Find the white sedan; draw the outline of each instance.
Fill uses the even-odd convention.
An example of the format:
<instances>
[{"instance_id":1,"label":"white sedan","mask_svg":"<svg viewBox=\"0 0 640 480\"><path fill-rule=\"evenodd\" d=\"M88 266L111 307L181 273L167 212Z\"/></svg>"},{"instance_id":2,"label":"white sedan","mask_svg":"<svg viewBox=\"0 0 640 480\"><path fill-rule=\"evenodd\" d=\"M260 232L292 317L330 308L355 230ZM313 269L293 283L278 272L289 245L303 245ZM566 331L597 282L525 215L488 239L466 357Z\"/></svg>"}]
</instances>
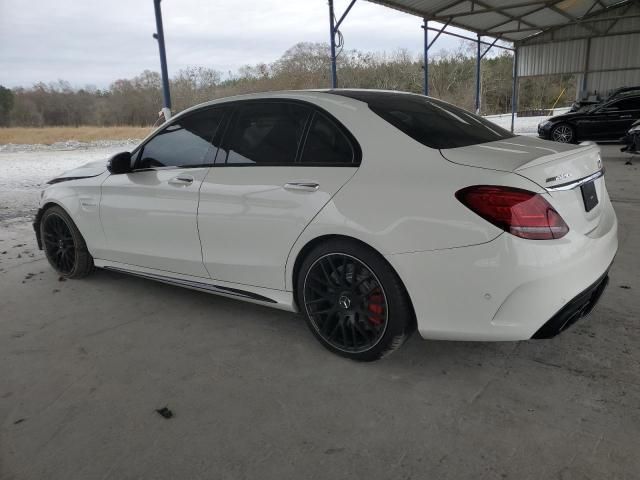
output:
<instances>
[{"instance_id":1,"label":"white sedan","mask_svg":"<svg viewBox=\"0 0 640 480\"><path fill-rule=\"evenodd\" d=\"M82 278L98 267L302 313L315 337L329 350L355 360L375 360L400 347L416 328L423 338L458 340L515 340L552 337L589 312L607 284L607 273L617 251L617 220L608 195L597 145L571 146L514 135L473 114L436 99L408 93L365 90L319 90L254 94L216 100L186 110L152 133L132 152L117 153L107 164L91 164L58 177L43 191L35 226L38 241L54 269L67 278Z\"/></svg>"}]
</instances>

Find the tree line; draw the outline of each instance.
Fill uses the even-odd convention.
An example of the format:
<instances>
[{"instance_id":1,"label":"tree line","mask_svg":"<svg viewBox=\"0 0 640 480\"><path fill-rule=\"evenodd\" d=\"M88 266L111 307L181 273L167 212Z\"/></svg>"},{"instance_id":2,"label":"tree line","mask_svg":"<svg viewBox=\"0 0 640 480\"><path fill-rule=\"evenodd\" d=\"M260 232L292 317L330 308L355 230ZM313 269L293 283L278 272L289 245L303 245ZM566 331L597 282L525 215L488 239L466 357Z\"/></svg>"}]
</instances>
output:
<instances>
[{"instance_id":1,"label":"tree line","mask_svg":"<svg viewBox=\"0 0 640 480\"><path fill-rule=\"evenodd\" d=\"M161 80L159 73L147 70L133 78L115 80L106 90L93 87L76 88L64 80L46 84L41 82L29 87L6 88L0 85L0 126L76 126L85 125L108 126L120 125L147 126L156 122L162 103ZM329 81L330 63L327 45L318 43L299 43L289 49L275 62L246 66L224 76L220 71L205 67L192 67L178 71L169 82L174 112L211 99L252 92L292 89L327 88ZM423 86L423 64L420 57L401 49L390 54L343 50L339 56L338 87L389 89L421 93ZM475 80L474 45L464 45L455 51L442 51L429 61L429 83L431 95L469 110L474 110ZM513 56L508 51L483 60L481 64L481 114L503 113L511 111L512 69ZM520 79L518 110L550 108L564 90L559 105L568 104L575 97L575 78L571 74Z\"/></svg>"}]
</instances>

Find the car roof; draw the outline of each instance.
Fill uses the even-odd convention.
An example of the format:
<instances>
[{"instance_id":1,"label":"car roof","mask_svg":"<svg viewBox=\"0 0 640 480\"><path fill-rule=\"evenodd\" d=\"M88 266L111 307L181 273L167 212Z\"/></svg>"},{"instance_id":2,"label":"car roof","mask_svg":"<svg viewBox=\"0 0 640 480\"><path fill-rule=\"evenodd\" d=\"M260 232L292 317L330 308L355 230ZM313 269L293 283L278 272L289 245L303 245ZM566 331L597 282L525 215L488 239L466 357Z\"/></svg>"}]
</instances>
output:
<instances>
[{"instance_id":1,"label":"car roof","mask_svg":"<svg viewBox=\"0 0 640 480\"><path fill-rule=\"evenodd\" d=\"M238 101L268 99L278 99L305 100L315 104L314 100L332 98L335 102L336 98L334 94L330 96L331 89L308 89L306 90L288 90L261 92L241 94L214 99L188 108L174 116L181 116L186 113L210 106L218 105ZM344 97L344 100L340 99L340 103L362 103L357 100Z\"/></svg>"},{"instance_id":2,"label":"car roof","mask_svg":"<svg viewBox=\"0 0 640 480\"><path fill-rule=\"evenodd\" d=\"M639 90L640 92L640 86L634 86L630 87L621 87L617 89L614 90L614 94L624 93L632 91Z\"/></svg>"},{"instance_id":3,"label":"car roof","mask_svg":"<svg viewBox=\"0 0 640 480\"><path fill-rule=\"evenodd\" d=\"M198 109L207 107L236 101L270 99L278 99L305 100L315 104L319 99L330 100L334 104L341 105L361 106L366 105L365 96L376 96L385 97L405 95L410 96L423 96L423 95L411 92L393 90L377 89L354 88L332 89L312 89L269 91L234 95L215 99L195 105L176 114L173 118ZM434 99L444 103L449 103L438 99ZM355 95L348 95L352 93Z\"/></svg>"}]
</instances>

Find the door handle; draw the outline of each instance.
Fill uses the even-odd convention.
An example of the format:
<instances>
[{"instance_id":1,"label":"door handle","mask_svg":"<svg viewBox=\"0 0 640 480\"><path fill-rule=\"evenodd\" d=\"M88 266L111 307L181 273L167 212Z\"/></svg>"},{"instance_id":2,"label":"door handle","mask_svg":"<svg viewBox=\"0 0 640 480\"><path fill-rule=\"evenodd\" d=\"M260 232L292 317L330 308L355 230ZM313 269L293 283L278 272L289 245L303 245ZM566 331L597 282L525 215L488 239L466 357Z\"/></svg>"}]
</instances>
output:
<instances>
[{"instance_id":1,"label":"door handle","mask_svg":"<svg viewBox=\"0 0 640 480\"><path fill-rule=\"evenodd\" d=\"M630 118L633 116L631 115L621 115L620 118Z\"/></svg>"},{"instance_id":2,"label":"door handle","mask_svg":"<svg viewBox=\"0 0 640 480\"><path fill-rule=\"evenodd\" d=\"M175 186L188 186L192 184L195 178L189 175L180 175L173 178L168 181L169 184Z\"/></svg>"},{"instance_id":3,"label":"door handle","mask_svg":"<svg viewBox=\"0 0 640 480\"><path fill-rule=\"evenodd\" d=\"M314 192L319 189L319 184L314 182L289 182L284 185L285 190L292 190L303 191Z\"/></svg>"}]
</instances>

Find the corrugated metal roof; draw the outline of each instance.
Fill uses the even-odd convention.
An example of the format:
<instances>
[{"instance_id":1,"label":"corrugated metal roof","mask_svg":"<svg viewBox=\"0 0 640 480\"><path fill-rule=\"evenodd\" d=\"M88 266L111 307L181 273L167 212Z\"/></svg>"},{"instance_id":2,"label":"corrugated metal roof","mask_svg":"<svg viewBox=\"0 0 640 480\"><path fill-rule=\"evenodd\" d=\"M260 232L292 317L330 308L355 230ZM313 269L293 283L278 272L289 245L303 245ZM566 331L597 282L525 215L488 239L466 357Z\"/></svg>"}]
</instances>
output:
<instances>
[{"instance_id":1,"label":"corrugated metal roof","mask_svg":"<svg viewBox=\"0 0 640 480\"><path fill-rule=\"evenodd\" d=\"M584 40L573 40L560 42L556 44L527 45L519 47L518 76L529 76L568 73L576 73L584 71L587 48L587 42Z\"/></svg>"},{"instance_id":2,"label":"corrugated metal roof","mask_svg":"<svg viewBox=\"0 0 640 480\"><path fill-rule=\"evenodd\" d=\"M640 68L640 33L636 34L624 35L619 35L611 37L603 37L593 38L591 41L589 61L589 70L624 69Z\"/></svg>"},{"instance_id":3,"label":"corrugated metal roof","mask_svg":"<svg viewBox=\"0 0 640 480\"><path fill-rule=\"evenodd\" d=\"M591 38L589 46L589 39L566 40L550 43L523 45L519 47L518 76L526 76L572 73L593 72L640 69L640 55L637 50L640 43L640 33ZM588 51L589 57L587 62L586 56Z\"/></svg>"},{"instance_id":4,"label":"corrugated metal roof","mask_svg":"<svg viewBox=\"0 0 640 480\"><path fill-rule=\"evenodd\" d=\"M514 42L518 51L518 76L527 76L557 74L571 74L586 75L580 83L587 91L605 91L623 85L640 85L640 0L391 0L367 0L434 21L471 31L481 35Z\"/></svg>"},{"instance_id":5,"label":"corrugated metal roof","mask_svg":"<svg viewBox=\"0 0 640 480\"><path fill-rule=\"evenodd\" d=\"M615 88L623 86L631 86L640 85L640 69L635 69L631 70L626 70L603 72L597 72L589 73L587 77L586 87L586 91L608 92Z\"/></svg>"},{"instance_id":6,"label":"corrugated metal roof","mask_svg":"<svg viewBox=\"0 0 640 480\"><path fill-rule=\"evenodd\" d=\"M527 76L566 73L587 73L588 84L593 78L593 86L601 89L622 79L637 78L628 71L640 68L640 2L613 11L605 12L593 18L593 24L604 30L607 35L587 35L581 25L571 25L550 31L518 44L519 57L518 62L518 76ZM628 73L615 73L624 70ZM590 75L598 71L598 75Z\"/></svg>"},{"instance_id":7,"label":"corrugated metal roof","mask_svg":"<svg viewBox=\"0 0 640 480\"><path fill-rule=\"evenodd\" d=\"M510 41L519 41L531 38L567 25L574 25L583 35L598 36L608 33L590 21L594 16L620 9L639 0L520 0L513 1L501 0L369 0L369 1L432 20L445 23L486 36L495 37Z\"/></svg>"}]
</instances>

